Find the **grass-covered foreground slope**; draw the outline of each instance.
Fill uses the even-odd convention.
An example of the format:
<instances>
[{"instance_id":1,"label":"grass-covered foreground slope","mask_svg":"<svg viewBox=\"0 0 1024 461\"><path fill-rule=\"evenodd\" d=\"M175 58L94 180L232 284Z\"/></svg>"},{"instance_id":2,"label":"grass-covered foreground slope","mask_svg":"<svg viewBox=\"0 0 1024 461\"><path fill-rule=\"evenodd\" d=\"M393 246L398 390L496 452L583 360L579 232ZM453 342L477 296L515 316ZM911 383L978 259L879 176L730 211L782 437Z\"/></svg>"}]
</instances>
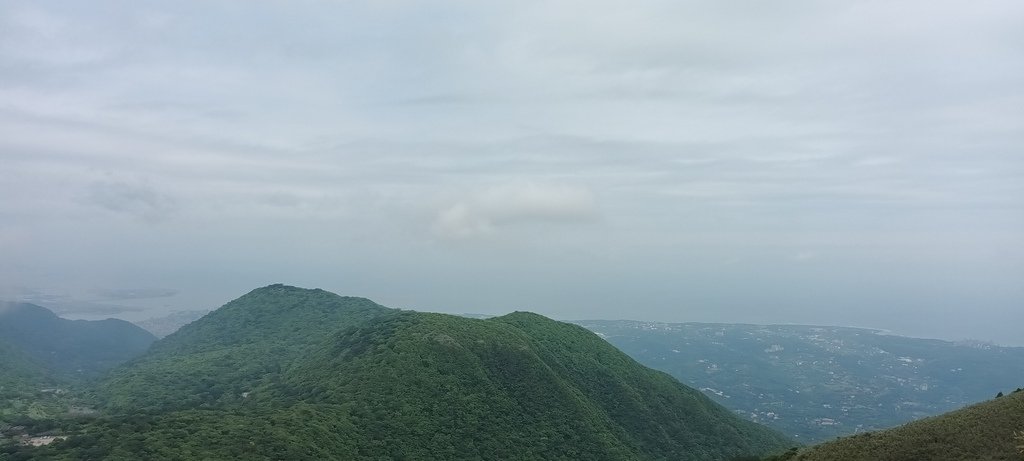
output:
<instances>
[{"instance_id":1,"label":"grass-covered foreground slope","mask_svg":"<svg viewBox=\"0 0 1024 461\"><path fill-rule=\"evenodd\" d=\"M639 459L714 460L744 455L764 455L790 447L791 441L771 430L746 421L663 373L645 368L585 329L524 312L486 320L386 309L356 298L343 298L321 291L272 285L252 292L159 342L147 355L119 370L101 391L112 401L115 414L67 431L72 437L44 448L14 450L9 457L25 455L55 459ZM147 390L153 388L157 404L149 404ZM183 400L171 406L169 395Z\"/></svg>"},{"instance_id":2,"label":"grass-covered foreground slope","mask_svg":"<svg viewBox=\"0 0 1024 461\"><path fill-rule=\"evenodd\" d=\"M227 304L155 343L147 354L110 374L101 385L98 394L111 411L157 411L214 406L239 400L242 393L251 391L265 381L277 378L296 360L302 357L337 330L356 325L375 317L396 312L362 298L344 297L318 289L312 290L280 285L271 285L251 292Z\"/></svg>"},{"instance_id":3,"label":"grass-covered foreground slope","mask_svg":"<svg viewBox=\"0 0 1024 461\"><path fill-rule=\"evenodd\" d=\"M55 376L66 379L93 378L122 363L143 353L156 339L152 334L126 321L114 319L95 321L63 319L44 307L26 303L0 303L0 340L13 347Z\"/></svg>"},{"instance_id":4,"label":"grass-covered foreground slope","mask_svg":"<svg viewBox=\"0 0 1024 461\"><path fill-rule=\"evenodd\" d=\"M1018 446L1024 442L1015 438L1015 432L1024 431L1024 392L1016 392L1011 394L938 416L916 421L890 430L861 434L843 438L807 449L790 459L801 461L847 460L852 461L914 461L918 460L941 461L958 461L1019 460L1024 458Z\"/></svg>"}]
</instances>

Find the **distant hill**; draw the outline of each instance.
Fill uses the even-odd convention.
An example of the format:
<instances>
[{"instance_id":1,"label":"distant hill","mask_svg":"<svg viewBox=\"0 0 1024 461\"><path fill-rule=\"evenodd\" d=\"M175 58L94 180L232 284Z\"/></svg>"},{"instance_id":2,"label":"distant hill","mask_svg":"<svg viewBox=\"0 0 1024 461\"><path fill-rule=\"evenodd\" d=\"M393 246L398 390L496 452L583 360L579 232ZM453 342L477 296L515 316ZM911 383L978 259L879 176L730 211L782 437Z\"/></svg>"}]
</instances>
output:
<instances>
[{"instance_id":1,"label":"distant hill","mask_svg":"<svg viewBox=\"0 0 1024 461\"><path fill-rule=\"evenodd\" d=\"M187 311L176 311L163 316L151 318L142 321L132 322L153 334L158 338L162 338L176 331L182 327L202 317L211 311L208 310L191 310Z\"/></svg>"},{"instance_id":2,"label":"distant hill","mask_svg":"<svg viewBox=\"0 0 1024 461\"><path fill-rule=\"evenodd\" d=\"M43 307L26 303L0 303L0 341L19 350L36 364L47 370L55 377L67 379L92 378L146 351L156 338L146 331L126 321L114 319L94 321L64 319Z\"/></svg>"},{"instance_id":3,"label":"distant hill","mask_svg":"<svg viewBox=\"0 0 1024 461\"><path fill-rule=\"evenodd\" d=\"M792 457L781 458L796 461L828 461L837 460L860 461L960 461L1019 460L1024 458L1018 447L1024 440L1015 440L1015 432L1024 431L1024 392L1018 392L945 414L913 422L897 428L879 432L871 432L843 438L807 449Z\"/></svg>"},{"instance_id":4,"label":"distant hill","mask_svg":"<svg viewBox=\"0 0 1024 461\"><path fill-rule=\"evenodd\" d=\"M274 285L251 292L156 343L146 355L118 369L100 390L109 410L124 414L95 421L64 442L32 451L32 456L66 459L95 458L254 459L640 459L717 460L742 455L764 455L790 446L792 442L774 431L742 419L665 374L644 367L585 329L524 312L485 320L388 309L361 298L346 298L322 291Z\"/></svg>"},{"instance_id":5,"label":"distant hill","mask_svg":"<svg viewBox=\"0 0 1024 461\"><path fill-rule=\"evenodd\" d=\"M643 364L667 372L684 383L704 391L710 397L747 418L766 424L805 443L820 442L842 435L887 428L991 398L1000 390L1016 388L1024 374L1024 349L911 338L880 334L875 330L835 327L687 323L679 324L627 321L582 321L578 323L594 331Z\"/></svg>"}]
</instances>

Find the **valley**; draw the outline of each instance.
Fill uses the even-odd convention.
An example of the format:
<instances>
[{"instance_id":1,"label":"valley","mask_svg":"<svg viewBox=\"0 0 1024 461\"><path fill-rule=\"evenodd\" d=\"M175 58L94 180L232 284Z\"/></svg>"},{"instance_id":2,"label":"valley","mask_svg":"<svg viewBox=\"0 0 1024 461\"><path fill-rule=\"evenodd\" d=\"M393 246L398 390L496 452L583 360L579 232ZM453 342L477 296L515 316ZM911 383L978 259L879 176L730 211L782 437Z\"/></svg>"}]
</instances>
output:
<instances>
[{"instance_id":1,"label":"valley","mask_svg":"<svg viewBox=\"0 0 1024 461\"><path fill-rule=\"evenodd\" d=\"M936 415L994 397L999 392L1018 388L1024 375L1024 349L976 343L961 343L887 335L871 329L808 326L638 322L634 321L578 321L579 324L595 332L643 364L668 373L743 416L775 428L804 443L818 443L839 436L892 427L924 417Z\"/></svg>"}]
</instances>

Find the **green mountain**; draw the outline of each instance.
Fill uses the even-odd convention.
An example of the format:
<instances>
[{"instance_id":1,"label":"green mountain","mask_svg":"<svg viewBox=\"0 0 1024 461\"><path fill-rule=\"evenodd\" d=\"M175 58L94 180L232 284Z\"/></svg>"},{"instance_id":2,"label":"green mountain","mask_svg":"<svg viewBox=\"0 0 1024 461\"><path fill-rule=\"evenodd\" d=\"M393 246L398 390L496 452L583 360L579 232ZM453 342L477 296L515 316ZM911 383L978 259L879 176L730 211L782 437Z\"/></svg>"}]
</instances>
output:
<instances>
[{"instance_id":1,"label":"green mountain","mask_svg":"<svg viewBox=\"0 0 1024 461\"><path fill-rule=\"evenodd\" d=\"M773 453L792 444L774 431L742 419L665 374L643 367L586 329L524 312L485 320L387 309L360 298L345 298L327 292L274 285L251 292L156 343L147 354L115 371L98 392L112 415L73 430L70 439L45 448L27 449L32 456L66 459L92 458L235 459L656 459L707 460Z\"/></svg>"},{"instance_id":2,"label":"green mountain","mask_svg":"<svg viewBox=\"0 0 1024 461\"><path fill-rule=\"evenodd\" d=\"M1000 390L1016 388L1024 375L1024 348L953 342L895 336L868 329L818 326L639 322L633 321L584 321L576 322L594 331L644 365L667 372L685 384L701 390L717 402L754 421L768 425L805 443L816 443L851 434L894 427L907 422L948 412L992 397Z\"/></svg>"},{"instance_id":3,"label":"green mountain","mask_svg":"<svg viewBox=\"0 0 1024 461\"><path fill-rule=\"evenodd\" d=\"M146 351L156 338L144 330L126 321L114 319L95 321L62 319L46 308L26 303L0 303L0 341L18 349L33 361L58 377L68 379L92 378Z\"/></svg>"},{"instance_id":4,"label":"green mountain","mask_svg":"<svg viewBox=\"0 0 1024 461\"><path fill-rule=\"evenodd\" d=\"M1024 429L1024 392L1018 392L938 416L917 421L886 431L865 433L843 438L807 449L795 455L781 458L797 461L841 460L858 461L912 461L921 460L938 461L1019 460L1024 458L1024 439L1020 435Z\"/></svg>"},{"instance_id":5,"label":"green mountain","mask_svg":"<svg viewBox=\"0 0 1024 461\"><path fill-rule=\"evenodd\" d=\"M310 290L280 285L272 285L251 292L227 304L155 343L147 353L127 366L113 371L102 383L98 395L112 411L159 411L214 406L237 401L244 392L251 391L263 383L278 379L289 366L312 351L337 330L357 325L379 316L397 312L362 298L344 297L321 290Z\"/></svg>"},{"instance_id":6,"label":"green mountain","mask_svg":"<svg viewBox=\"0 0 1024 461\"><path fill-rule=\"evenodd\" d=\"M368 436L353 441L355 453L414 459L482 457L544 459L564 457L574 459L659 459L722 459L733 455L768 452L791 443L763 427L743 421L700 394L664 374L643 367L585 329L524 312L484 321L446 315L405 312L340 334L293 370L269 400L292 399L296 402L328 404L345 403L346 419Z\"/></svg>"}]
</instances>

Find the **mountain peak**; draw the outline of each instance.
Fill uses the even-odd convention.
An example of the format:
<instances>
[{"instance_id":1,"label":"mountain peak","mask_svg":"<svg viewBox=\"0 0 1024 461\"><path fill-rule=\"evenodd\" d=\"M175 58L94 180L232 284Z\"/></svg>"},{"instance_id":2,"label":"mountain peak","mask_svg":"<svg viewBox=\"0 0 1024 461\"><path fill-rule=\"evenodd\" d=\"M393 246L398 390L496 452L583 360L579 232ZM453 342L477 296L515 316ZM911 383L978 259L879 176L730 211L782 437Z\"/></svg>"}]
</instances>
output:
<instances>
[{"instance_id":1,"label":"mountain peak","mask_svg":"<svg viewBox=\"0 0 1024 461\"><path fill-rule=\"evenodd\" d=\"M230 389L236 394L252 387L270 371L286 367L338 330L363 323L376 317L396 312L364 298L344 297L319 289L309 289L279 284L274 284L253 290L156 342L148 355L140 358L135 369L147 372L165 368L167 358L193 355L207 357L188 368L173 367L165 372L177 377L169 381L163 380L149 387L167 389L161 396L172 396L176 383L189 383L181 398L156 399L143 388L120 389L121 385L135 378L114 372L107 385L120 397L111 401L113 406L159 408L175 407L192 400L204 403L214 402L231 393L224 390ZM221 391L210 393L202 385L211 376L228 377ZM208 360L210 356L223 357L219 360Z\"/></svg>"},{"instance_id":2,"label":"mountain peak","mask_svg":"<svg viewBox=\"0 0 1024 461\"><path fill-rule=\"evenodd\" d=\"M306 293L325 292L324 290L317 288L304 288L280 283L277 283L257 288L252 290L244 296L256 294L287 294Z\"/></svg>"},{"instance_id":3,"label":"mountain peak","mask_svg":"<svg viewBox=\"0 0 1024 461\"><path fill-rule=\"evenodd\" d=\"M377 304L367 298L348 296L343 296L318 288L304 288L280 283L277 283L257 288L234 300L225 305L224 308L249 300L263 298L267 298L292 299L294 305L313 305L330 299L337 300L353 300L363 303L371 304L376 306ZM264 302L261 304L268 304Z\"/></svg>"}]
</instances>

